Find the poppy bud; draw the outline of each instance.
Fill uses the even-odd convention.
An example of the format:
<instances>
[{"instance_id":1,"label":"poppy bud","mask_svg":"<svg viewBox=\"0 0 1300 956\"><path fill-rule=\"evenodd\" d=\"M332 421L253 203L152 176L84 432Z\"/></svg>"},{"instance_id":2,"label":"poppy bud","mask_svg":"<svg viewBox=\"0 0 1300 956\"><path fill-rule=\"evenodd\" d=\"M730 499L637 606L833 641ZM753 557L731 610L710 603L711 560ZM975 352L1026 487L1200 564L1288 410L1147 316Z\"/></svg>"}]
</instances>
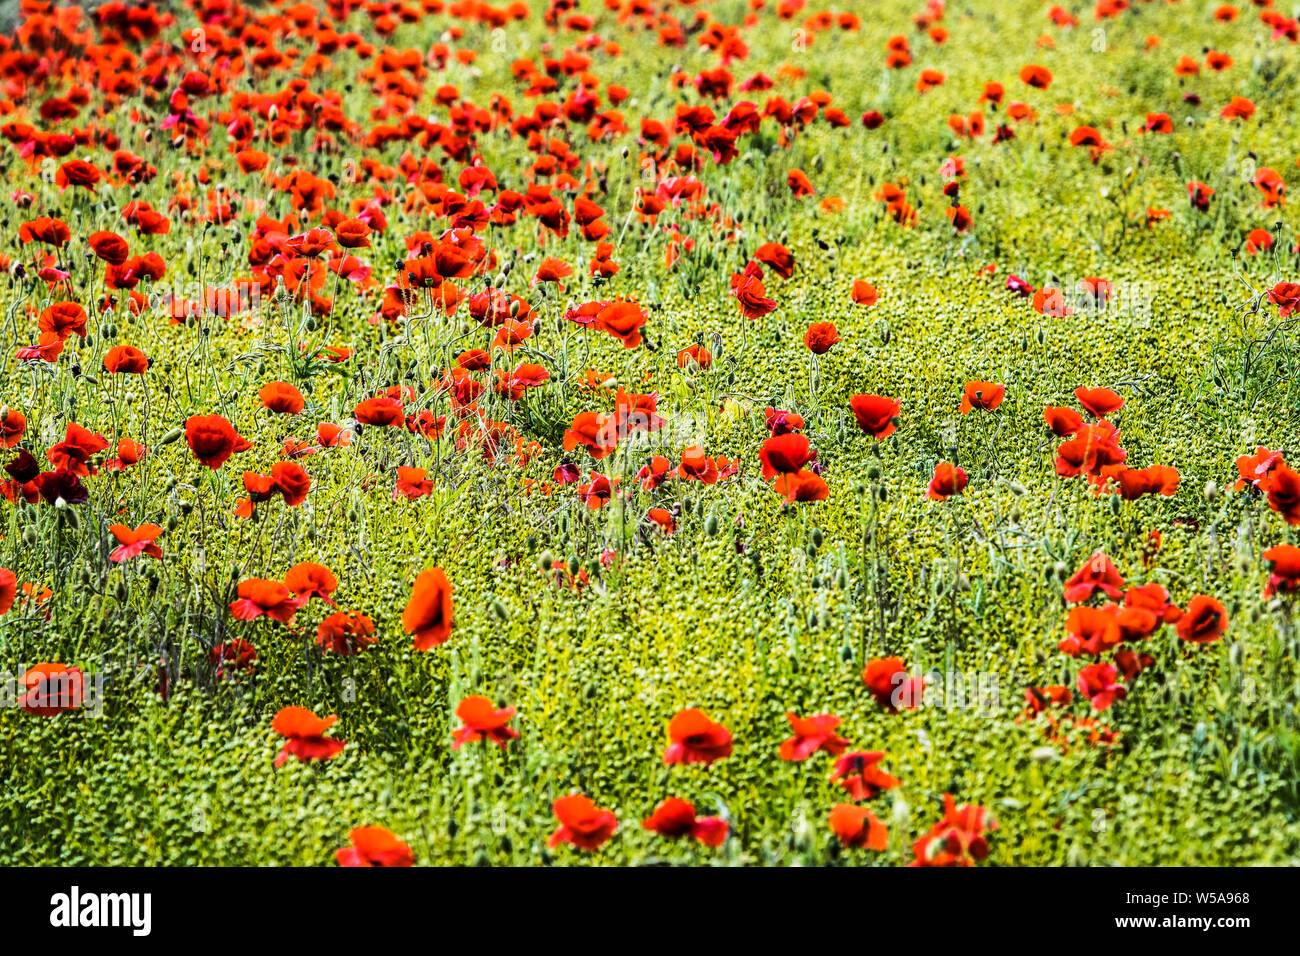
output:
<instances>
[{"instance_id":1,"label":"poppy bud","mask_svg":"<svg viewBox=\"0 0 1300 956\"><path fill-rule=\"evenodd\" d=\"M1056 577L1061 580L1064 580L1069 577L1070 571L1067 565L1062 562L1057 562L1053 568L1053 572Z\"/></svg>"},{"instance_id":2,"label":"poppy bud","mask_svg":"<svg viewBox=\"0 0 1300 956\"><path fill-rule=\"evenodd\" d=\"M587 684L584 690L584 697L589 700L593 700L599 695L599 687L594 681Z\"/></svg>"},{"instance_id":3,"label":"poppy bud","mask_svg":"<svg viewBox=\"0 0 1300 956\"><path fill-rule=\"evenodd\" d=\"M180 438L183 433L183 429L178 427L170 430L160 439L159 444L164 445L170 444ZM167 490L170 491L174 485L174 479Z\"/></svg>"},{"instance_id":4,"label":"poppy bud","mask_svg":"<svg viewBox=\"0 0 1300 956\"><path fill-rule=\"evenodd\" d=\"M874 461L867 466L867 476L868 480L874 483L880 479L882 472L880 465Z\"/></svg>"},{"instance_id":5,"label":"poppy bud","mask_svg":"<svg viewBox=\"0 0 1300 956\"><path fill-rule=\"evenodd\" d=\"M807 630L812 631L817 629L818 620L815 612L810 612L807 623Z\"/></svg>"},{"instance_id":6,"label":"poppy bud","mask_svg":"<svg viewBox=\"0 0 1300 956\"><path fill-rule=\"evenodd\" d=\"M1045 746L1036 748L1031 753L1031 759L1038 763L1045 763L1054 761L1059 758L1059 753L1055 747Z\"/></svg>"},{"instance_id":7,"label":"poppy bud","mask_svg":"<svg viewBox=\"0 0 1300 956\"><path fill-rule=\"evenodd\" d=\"M26 544L30 546L35 546L39 539L35 526L28 525L23 532L23 539Z\"/></svg>"},{"instance_id":8,"label":"poppy bud","mask_svg":"<svg viewBox=\"0 0 1300 956\"><path fill-rule=\"evenodd\" d=\"M503 603L496 599L492 599L490 609L494 616L498 618L503 623L507 623L510 617L509 612Z\"/></svg>"},{"instance_id":9,"label":"poppy bud","mask_svg":"<svg viewBox=\"0 0 1300 956\"><path fill-rule=\"evenodd\" d=\"M877 495L881 503L886 502L888 498L887 488L883 485L882 485L877 488Z\"/></svg>"},{"instance_id":10,"label":"poppy bud","mask_svg":"<svg viewBox=\"0 0 1300 956\"><path fill-rule=\"evenodd\" d=\"M242 570L237 562L233 562L229 565L228 573L230 581L234 582L239 580L242 575Z\"/></svg>"},{"instance_id":11,"label":"poppy bud","mask_svg":"<svg viewBox=\"0 0 1300 956\"><path fill-rule=\"evenodd\" d=\"M1112 515L1117 516L1120 514L1121 509L1119 496L1115 495L1111 495L1109 501L1109 509Z\"/></svg>"},{"instance_id":12,"label":"poppy bud","mask_svg":"<svg viewBox=\"0 0 1300 956\"><path fill-rule=\"evenodd\" d=\"M543 552L538 563L543 571L550 571L554 563L554 558L551 552L548 550Z\"/></svg>"},{"instance_id":13,"label":"poppy bud","mask_svg":"<svg viewBox=\"0 0 1300 956\"><path fill-rule=\"evenodd\" d=\"M1204 490L1204 497L1207 502L1212 503L1219 497L1219 489L1217 483L1212 479L1206 482Z\"/></svg>"},{"instance_id":14,"label":"poppy bud","mask_svg":"<svg viewBox=\"0 0 1300 956\"><path fill-rule=\"evenodd\" d=\"M189 501L183 501L178 505L182 515L187 516L191 513L194 507L194 503Z\"/></svg>"},{"instance_id":15,"label":"poppy bud","mask_svg":"<svg viewBox=\"0 0 1300 956\"><path fill-rule=\"evenodd\" d=\"M570 557L568 561L568 569L571 576L576 576L578 573L581 567L579 560L576 555Z\"/></svg>"},{"instance_id":16,"label":"poppy bud","mask_svg":"<svg viewBox=\"0 0 1300 956\"><path fill-rule=\"evenodd\" d=\"M1028 494L1028 489L1023 485L1017 482L1012 481L1009 484L1010 489L1018 496L1022 497Z\"/></svg>"},{"instance_id":17,"label":"poppy bud","mask_svg":"<svg viewBox=\"0 0 1300 956\"><path fill-rule=\"evenodd\" d=\"M174 514L169 514L166 522L168 531L174 531L180 522L178 516Z\"/></svg>"},{"instance_id":18,"label":"poppy bud","mask_svg":"<svg viewBox=\"0 0 1300 956\"><path fill-rule=\"evenodd\" d=\"M811 559L815 559L817 554L816 546L810 543L805 549L807 556Z\"/></svg>"},{"instance_id":19,"label":"poppy bud","mask_svg":"<svg viewBox=\"0 0 1300 956\"><path fill-rule=\"evenodd\" d=\"M820 548L824 542L824 536L819 528L814 528L811 535L811 541L814 548Z\"/></svg>"},{"instance_id":20,"label":"poppy bud","mask_svg":"<svg viewBox=\"0 0 1300 956\"><path fill-rule=\"evenodd\" d=\"M1035 336L1037 344L1041 347L1045 344L1045 331L1042 326L1038 326L1036 330L1036 334Z\"/></svg>"},{"instance_id":21,"label":"poppy bud","mask_svg":"<svg viewBox=\"0 0 1300 956\"><path fill-rule=\"evenodd\" d=\"M886 322L881 325L880 334L882 345L887 345L891 342L892 334L889 324Z\"/></svg>"},{"instance_id":22,"label":"poppy bud","mask_svg":"<svg viewBox=\"0 0 1300 956\"><path fill-rule=\"evenodd\" d=\"M717 535L719 528L719 523L716 515L710 514L705 521L705 534L711 537Z\"/></svg>"},{"instance_id":23,"label":"poppy bud","mask_svg":"<svg viewBox=\"0 0 1300 956\"><path fill-rule=\"evenodd\" d=\"M119 602L124 602L128 596L128 589L125 580L120 579L115 583L113 597Z\"/></svg>"}]
</instances>

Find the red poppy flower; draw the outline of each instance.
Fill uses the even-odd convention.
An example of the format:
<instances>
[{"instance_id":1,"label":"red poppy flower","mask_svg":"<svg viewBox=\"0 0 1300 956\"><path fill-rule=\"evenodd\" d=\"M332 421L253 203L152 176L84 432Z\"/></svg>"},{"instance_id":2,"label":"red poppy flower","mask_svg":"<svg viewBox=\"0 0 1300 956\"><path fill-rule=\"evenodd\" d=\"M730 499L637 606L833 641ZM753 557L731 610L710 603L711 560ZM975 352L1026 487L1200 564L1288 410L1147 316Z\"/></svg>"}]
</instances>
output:
<instances>
[{"instance_id":1,"label":"red poppy flower","mask_svg":"<svg viewBox=\"0 0 1300 956\"><path fill-rule=\"evenodd\" d=\"M113 265L120 265L128 259L130 254L127 241L115 232L101 231L90 234L87 241L95 255L102 260Z\"/></svg>"},{"instance_id":2,"label":"red poppy flower","mask_svg":"<svg viewBox=\"0 0 1300 956\"><path fill-rule=\"evenodd\" d=\"M636 302L614 302L608 304L597 313L595 319L595 326L620 340L625 348L632 349L641 345L642 341L641 328L649 318Z\"/></svg>"},{"instance_id":3,"label":"red poppy flower","mask_svg":"<svg viewBox=\"0 0 1300 956\"><path fill-rule=\"evenodd\" d=\"M1082 668L1078 674L1077 685L1081 694L1089 698L1093 709L1099 711L1107 711L1116 701L1123 700L1127 695L1127 688L1116 681L1118 673L1114 666L1098 662Z\"/></svg>"},{"instance_id":4,"label":"red poppy flower","mask_svg":"<svg viewBox=\"0 0 1300 956\"><path fill-rule=\"evenodd\" d=\"M888 831L886 826L868 809L849 804L838 804L830 811L829 822L830 828L844 846L882 851L888 849Z\"/></svg>"},{"instance_id":5,"label":"red poppy flower","mask_svg":"<svg viewBox=\"0 0 1300 956\"><path fill-rule=\"evenodd\" d=\"M817 322L809 325L804 338L805 346L814 354L821 355L828 351L832 346L840 341L837 329L833 322Z\"/></svg>"},{"instance_id":6,"label":"red poppy flower","mask_svg":"<svg viewBox=\"0 0 1300 956\"><path fill-rule=\"evenodd\" d=\"M900 707L906 709L916 709L923 703L924 691L923 677L908 675L905 664L901 658L891 657L870 660L862 673L863 683L880 706L893 712Z\"/></svg>"},{"instance_id":7,"label":"red poppy flower","mask_svg":"<svg viewBox=\"0 0 1300 956\"><path fill-rule=\"evenodd\" d=\"M1075 390L1075 397L1084 408L1097 419L1102 419L1123 407L1125 401L1116 392L1105 388L1088 388L1080 387Z\"/></svg>"},{"instance_id":8,"label":"red poppy flower","mask_svg":"<svg viewBox=\"0 0 1300 956\"><path fill-rule=\"evenodd\" d=\"M1170 601L1168 591L1157 582L1151 582L1145 585L1130 587L1124 597L1125 608L1135 608L1147 610L1163 623L1174 623L1181 617L1182 611Z\"/></svg>"},{"instance_id":9,"label":"red poppy flower","mask_svg":"<svg viewBox=\"0 0 1300 956\"><path fill-rule=\"evenodd\" d=\"M355 406L353 415L360 424L378 427L389 427L400 426L405 423L405 413L400 399L385 395L364 400Z\"/></svg>"},{"instance_id":10,"label":"red poppy flower","mask_svg":"<svg viewBox=\"0 0 1300 956\"><path fill-rule=\"evenodd\" d=\"M672 839L688 835L710 847L720 846L726 839L729 829L727 822L719 817L696 817L694 806L687 801L676 797L669 797L659 804L652 815L642 821L643 828Z\"/></svg>"},{"instance_id":11,"label":"red poppy flower","mask_svg":"<svg viewBox=\"0 0 1300 956\"><path fill-rule=\"evenodd\" d=\"M330 595L338 588L338 578L327 568L315 562L300 562L289 569L284 578L284 584L299 597L305 599L318 598L333 606L334 602Z\"/></svg>"},{"instance_id":12,"label":"red poppy flower","mask_svg":"<svg viewBox=\"0 0 1300 956\"><path fill-rule=\"evenodd\" d=\"M375 624L368 616L355 612L337 612L327 616L317 627L316 644L338 654L347 656L355 654L374 643Z\"/></svg>"},{"instance_id":13,"label":"red poppy flower","mask_svg":"<svg viewBox=\"0 0 1300 956\"><path fill-rule=\"evenodd\" d=\"M239 435L226 419L218 415L201 415L188 418L185 424L186 438L192 453L204 465L214 470L220 467L232 454L253 448L252 444Z\"/></svg>"},{"instance_id":14,"label":"red poppy flower","mask_svg":"<svg viewBox=\"0 0 1300 956\"><path fill-rule=\"evenodd\" d=\"M759 454L764 479L771 479L779 474L793 474L799 472L812 458L809 441L805 436L792 432L768 438L764 443Z\"/></svg>"},{"instance_id":15,"label":"red poppy flower","mask_svg":"<svg viewBox=\"0 0 1300 956\"><path fill-rule=\"evenodd\" d=\"M1101 608L1083 606L1072 608L1066 619L1065 626L1068 636L1057 645L1060 651L1070 656L1078 656L1082 653L1098 656L1117 645L1122 639L1118 618L1118 609L1114 604Z\"/></svg>"},{"instance_id":16,"label":"red poppy flower","mask_svg":"<svg viewBox=\"0 0 1300 956\"><path fill-rule=\"evenodd\" d=\"M878 751L855 751L842 754L835 764L829 779L837 783L856 801L871 799L884 791L899 786L901 781L881 769L878 765L885 757L885 753Z\"/></svg>"},{"instance_id":17,"label":"red poppy flower","mask_svg":"<svg viewBox=\"0 0 1300 956\"><path fill-rule=\"evenodd\" d=\"M913 845L915 859L908 865L916 867L968 867L987 858L991 850L984 833L998 830L998 824L984 807L976 805L957 806L951 794L944 794L944 817L924 836Z\"/></svg>"},{"instance_id":18,"label":"red poppy flower","mask_svg":"<svg viewBox=\"0 0 1300 956\"><path fill-rule=\"evenodd\" d=\"M1176 625L1179 638L1185 642L1202 644L1216 641L1222 637L1228 626L1225 608L1221 602L1207 595L1199 594L1191 599Z\"/></svg>"},{"instance_id":19,"label":"red poppy flower","mask_svg":"<svg viewBox=\"0 0 1300 956\"><path fill-rule=\"evenodd\" d=\"M758 247L754 253L754 258L770 268L783 279L789 279L793 273L795 265L795 258L785 246L775 243L767 243Z\"/></svg>"},{"instance_id":20,"label":"red poppy flower","mask_svg":"<svg viewBox=\"0 0 1300 956\"><path fill-rule=\"evenodd\" d=\"M1258 446L1255 455L1239 456L1235 462L1240 476L1234 485L1234 491L1242 491L1248 487L1256 491L1263 491L1263 483L1267 476L1277 465L1285 463L1281 451L1271 450L1263 446Z\"/></svg>"},{"instance_id":21,"label":"red poppy flower","mask_svg":"<svg viewBox=\"0 0 1300 956\"><path fill-rule=\"evenodd\" d=\"M1032 293L1032 307L1039 313L1053 317L1062 317L1072 314L1072 310L1066 304L1064 294L1062 290L1050 287L1042 287Z\"/></svg>"},{"instance_id":22,"label":"red poppy flower","mask_svg":"<svg viewBox=\"0 0 1300 956\"><path fill-rule=\"evenodd\" d=\"M669 745L664 754L665 765L682 764L708 764L731 755L733 746L731 732L723 725L710 720L702 710L692 708L679 711L671 720L668 727Z\"/></svg>"},{"instance_id":23,"label":"red poppy flower","mask_svg":"<svg viewBox=\"0 0 1300 956\"><path fill-rule=\"evenodd\" d=\"M281 414L296 415L302 411L305 406L305 401L300 391L291 384L280 381L273 381L263 386L258 393L263 406L273 412Z\"/></svg>"},{"instance_id":24,"label":"red poppy flower","mask_svg":"<svg viewBox=\"0 0 1300 956\"><path fill-rule=\"evenodd\" d=\"M1047 89L1052 81L1052 73L1041 65L1031 64L1021 68L1019 76L1023 83L1037 89Z\"/></svg>"},{"instance_id":25,"label":"red poppy flower","mask_svg":"<svg viewBox=\"0 0 1300 956\"><path fill-rule=\"evenodd\" d=\"M488 698L481 696L471 696L463 699L457 706L456 715L464 723L462 727L454 731L452 749L456 750L466 743L473 743L481 740L494 742L504 750L510 740L519 737L519 732L507 726L517 711L513 706L497 710Z\"/></svg>"},{"instance_id":26,"label":"red poppy flower","mask_svg":"<svg viewBox=\"0 0 1300 956\"><path fill-rule=\"evenodd\" d=\"M108 447L108 442L100 435L74 422L68 422L64 440L50 447L47 453L47 459L58 469L68 471L81 476L87 476L94 471L90 463L93 457Z\"/></svg>"},{"instance_id":27,"label":"red poppy flower","mask_svg":"<svg viewBox=\"0 0 1300 956\"><path fill-rule=\"evenodd\" d=\"M229 605L230 612L236 619L248 621L264 615L283 624L291 624L297 611L307 603L307 598L294 597L287 586L278 580L251 578L240 582L237 590L238 598Z\"/></svg>"},{"instance_id":28,"label":"red poppy flower","mask_svg":"<svg viewBox=\"0 0 1300 956\"><path fill-rule=\"evenodd\" d=\"M801 169L791 169L787 175L787 184L794 198L801 199L814 194L815 190L807 176Z\"/></svg>"},{"instance_id":29,"label":"red poppy flower","mask_svg":"<svg viewBox=\"0 0 1300 956\"><path fill-rule=\"evenodd\" d=\"M618 442L618 433L617 422L614 416L595 412L580 412L575 416L571 425L565 432L563 438L563 447L565 451L572 451L580 445L585 446L593 459L600 460L615 450Z\"/></svg>"},{"instance_id":30,"label":"red poppy flower","mask_svg":"<svg viewBox=\"0 0 1300 956\"><path fill-rule=\"evenodd\" d=\"M693 445L683 449L678 472L679 477L686 480L698 480L706 484L712 484L716 483L720 475L715 459L707 456L703 447L699 445Z\"/></svg>"},{"instance_id":31,"label":"red poppy flower","mask_svg":"<svg viewBox=\"0 0 1300 956\"><path fill-rule=\"evenodd\" d=\"M107 352L103 360L103 366L106 372L113 374L142 374L150 368L150 362L146 355L139 349L132 346L120 345L112 348Z\"/></svg>"},{"instance_id":32,"label":"red poppy flower","mask_svg":"<svg viewBox=\"0 0 1300 956\"><path fill-rule=\"evenodd\" d=\"M973 409L978 409L991 411L996 409L1002 402L1005 392L1005 386L991 382L981 381L969 381L964 385L962 398L959 408L961 414L969 413Z\"/></svg>"},{"instance_id":33,"label":"red poppy flower","mask_svg":"<svg viewBox=\"0 0 1300 956\"><path fill-rule=\"evenodd\" d=\"M882 440L890 436L896 430L898 417L901 410L901 402L881 396L868 394L855 394L850 397L850 407L861 430L878 440Z\"/></svg>"},{"instance_id":34,"label":"red poppy flower","mask_svg":"<svg viewBox=\"0 0 1300 956\"><path fill-rule=\"evenodd\" d=\"M1082 416L1075 410L1067 407L1047 406L1044 411L1044 419L1049 429L1059 437L1069 437L1075 434L1083 423Z\"/></svg>"},{"instance_id":35,"label":"red poppy flower","mask_svg":"<svg viewBox=\"0 0 1300 956\"><path fill-rule=\"evenodd\" d=\"M743 272L731 276L731 295L737 299L743 315L749 319L761 318L777 308L778 304L774 299L768 298L762 280L762 271L756 262L750 261Z\"/></svg>"},{"instance_id":36,"label":"red poppy flower","mask_svg":"<svg viewBox=\"0 0 1300 956\"><path fill-rule=\"evenodd\" d=\"M1080 426L1072 438L1058 448L1055 466L1056 472L1063 477L1074 477L1084 473L1093 476L1112 476L1125 462L1127 454L1117 443L1118 433L1109 422L1102 420L1094 424Z\"/></svg>"},{"instance_id":37,"label":"red poppy flower","mask_svg":"<svg viewBox=\"0 0 1300 956\"><path fill-rule=\"evenodd\" d=\"M577 489L577 494L584 502L589 510L597 511L613 499L614 483L608 477L595 471L590 471L591 481L587 484L580 484Z\"/></svg>"},{"instance_id":38,"label":"red poppy flower","mask_svg":"<svg viewBox=\"0 0 1300 956\"><path fill-rule=\"evenodd\" d=\"M364 248L370 246L369 237L371 230L367 224L357 219L343 219L334 226L336 241L344 248Z\"/></svg>"},{"instance_id":39,"label":"red poppy flower","mask_svg":"<svg viewBox=\"0 0 1300 956\"><path fill-rule=\"evenodd\" d=\"M1287 544L1275 546L1264 551L1261 557L1271 565L1271 574L1264 591L1264 597L1268 598L1279 593L1291 594L1300 591L1300 548ZM0 607L4 601L0 598Z\"/></svg>"},{"instance_id":40,"label":"red poppy flower","mask_svg":"<svg viewBox=\"0 0 1300 956\"><path fill-rule=\"evenodd\" d=\"M792 474L779 474L773 484L773 489L785 498L787 504L816 502L826 499L829 495L829 487L821 476L812 471L805 469Z\"/></svg>"},{"instance_id":41,"label":"red poppy flower","mask_svg":"<svg viewBox=\"0 0 1300 956\"><path fill-rule=\"evenodd\" d=\"M1113 562L1099 549L1087 561L1078 571L1065 582L1064 591L1064 599L1070 603L1079 603L1085 601L1096 591L1100 591L1110 598L1119 598L1123 592L1124 581Z\"/></svg>"},{"instance_id":42,"label":"red poppy flower","mask_svg":"<svg viewBox=\"0 0 1300 956\"><path fill-rule=\"evenodd\" d=\"M821 750L836 757L848 747L849 741L837 735L834 730L841 722L840 718L832 714L821 714L803 718L799 717L793 712L787 712L786 717L795 736L782 742L779 749L780 758L787 761L804 761Z\"/></svg>"},{"instance_id":43,"label":"red poppy flower","mask_svg":"<svg viewBox=\"0 0 1300 956\"><path fill-rule=\"evenodd\" d=\"M687 368L692 362L701 370L706 370L711 366L713 357L711 352L703 346L698 344L694 344L678 352L678 363L680 368Z\"/></svg>"},{"instance_id":44,"label":"red poppy flower","mask_svg":"<svg viewBox=\"0 0 1300 956\"><path fill-rule=\"evenodd\" d=\"M1215 192L1213 188L1203 183L1196 181L1192 181L1186 184L1191 205L1200 211L1208 211L1211 199Z\"/></svg>"},{"instance_id":45,"label":"red poppy flower","mask_svg":"<svg viewBox=\"0 0 1300 956\"><path fill-rule=\"evenodd\" d=\"M110 560L119 563L143 554L156 558L162 558L162 551L155 543L156 539L162 535L163 529L156 524L144 523L132 529L124 525L116 524L110 525L109 530L120 544L110 554Z\"/></svg>"},{"instance_id":46,"label":"red poppy flower","mask_svg":"<svg viewBox=\"0 0 1300 956\"><path fill-rule=\"evenodd\" d=\"M43 310L38 318L38 327L42 335L64 340L75 334L84 339L87 333L87 313L82 306L74 302L64 301L51 304Z\"/></svg>"},{"instance_id":47,"label":"red poppy flower","mask_svg":"<svg viewBox=\"0 0 1300 956\"><path fill-rule=\"evenodd\" d=\"M433 488L433 481L426 479L427 470L423 469L399 466L397 470L397 479L393 492L393 498L404 496L411 500L432 494Z\"/></svg>"},{"instance_id":48,"label":"red poppy flower","mask_svg":"<svg viewBox=\"0 0 1300 956\"><path fill-rule=\"evenodd\" d=\"M1279 307L1279 319L1285 319L1293 312L1300 308L1300 283L1286 282L1279 282L1272 287L1268 294L1268 301Z\"/></svg>"},{"instance_id":49,"label":"red poppy flower","mask_svg":"<svg viewBox=\"0 0 1300 956\"><path fill-rule=\"evenodd\" d=\"M14 572L8 568L0 568L0 615L7 613L11 608L16 597L18 584Z\"/></svg>"},{"instance_id":50,"label":"red poppy flower","mask_svg":"<svg viewBox=\"0 0 1300 956\"><path fill-rule=\"evenodd\" d=\"M593 851L607 841L617 829L618 823L616 815L610 810L597 808L591 799L581 794L572 794L553 801L553 811L560 825L551 836L548 843L551 848L567 843L584 850Z\"/></svg>"},{"instance_id":51,"label":"red poppy flower","mask_svg":"<svg viewBox=\"0 0 1300 956\"><path fill-rule=\"evenodd\" d=\"M53 246L60 247L71 240L71 231L67 224L57 218L41 217L24 224L19 227L19 238L25 244L34 241Z\"/></svg>"},{"instance_id":52,"label":"red poppy flower","mask_svg":"<svg viewBox=\"0 0 1300 956\"><path fill-rule=\"evenodd\" d=\"M1221 111L1221 117L1225 119L1234 119L1249 120L1256 112L1256 105L1248 98L1234 95Z\"/></svg>"},{"instance_id":53,"label":"red poppy flower","mask_svg":"<svg viewBox=\"0 0 1300 956\"><path fill-rule=\"evenodd\" d=\"M851 299L856 304L869 307L875 304L878 300L878 292L874 285L864 280L859 279L854 281L851 292Z\"/></svg>"},{"instance_id":54,"label":"red poppy flower","mask_svg":"<svg viewBox=\"0 0 1300 956\"><path fill-rule=\"evenodd\" d=\"M426 651L444 643L449 639L453 623L452 587L441 566L421 571L414 583L411 596L403 612L402 621L405 632L414 634L413 650Z\"/></svg>"},{"instance_id":55,"label":"red poppy flower","mask_svg":"<svg viewBox=\"0 0 1300 956\"><path fill-rule=\"evenodd\" d=\"M27 424L26 416L19 410L12 408L6 408L0 418L0 446L7 448L12 448L20 442L26 430Z\"/></svg>"},{"instance_id":56,"label":"red poppy flower","mask_svg":"<svg viewBox=\"0 0 1300 956\"><path fill-rule=\"evenodd\" d=\"M18 701L18 706L28 713L38 716L56 716L61 713L80 708L84 702L84 673L78 668L56 663L39 663L24 673L19 682L19 687L23 692Z\"/></svg>"},{"instance_id":57,"label":"red poppy flower","mask_svg":"<svg viewBox=\"0 0 1300 956\"><path fill-rule=\"evenodd\" d=\"M273 762L277 769L292 755L302 762L332 759L344 749L344 741L324 735L337 721L337 715L330 715L324 718L318 717L309 709L297 706L287 706L278 711L272 722L272 731L287 739Z\"/></svg>"},{"instance_id":58,"label":"red poppy flower","mask_svg":"<svg viewBox=\"0 0 1300 956\"><path fill-rule=\"evenodd\" d=\"M1157 494L1170 497L1176 493L1180 477L1177 470L1168 466L1154 465L1144 469L1123 469L1118 472L1116 478L1121 496L1126 500L1134 500L1146 494Z\"/></svg>"},{"instance_id":59,"label":"red poppy flower","mask_svg":"<svg viewBox=\"0 0 1300 956\"><path fill-rule=\"evenodd\" d=\"M765 411L765 424L773 436L777 436L788 433L801 431L805 424L803 417L790 412L768 407Z\"/></svg>"},{"instance_id":60,"label":"red poppy flower","mask_svg":"<svg viewBox=\"0 0 1300 956\"><path fill-rule=\"evenodd\" d=\"M366 826L352 829L349 835L352 845L336 850L335 855L338 865L346 867L409 867L414 865L415 857L410 847L389 830L381 826Z\"/></svg>"},{"instance_id":61,"label":"red poppy flower","mask_svg":"<svg viewBox=\"0 0 1300 956\"><path fill-rule=\"evenodd\" d=\"M926 493L928 498L941 501L963 492L968 482L967 475L964 470L947 462L941 462L936 465Z\"/></svg>"},{"instance_id":62,"label":"red poppy flower","mask_svg":"<svg viewBox=\"0 0 1300 956\"><path fill-rule=\"evenodd\" d=\"M1270 508L1277 512L1289 525L1300 525L1300 475L1284 462L1279 462L1270 469L1259 484L1266 494Z\"/></svg>"}]
</instances>

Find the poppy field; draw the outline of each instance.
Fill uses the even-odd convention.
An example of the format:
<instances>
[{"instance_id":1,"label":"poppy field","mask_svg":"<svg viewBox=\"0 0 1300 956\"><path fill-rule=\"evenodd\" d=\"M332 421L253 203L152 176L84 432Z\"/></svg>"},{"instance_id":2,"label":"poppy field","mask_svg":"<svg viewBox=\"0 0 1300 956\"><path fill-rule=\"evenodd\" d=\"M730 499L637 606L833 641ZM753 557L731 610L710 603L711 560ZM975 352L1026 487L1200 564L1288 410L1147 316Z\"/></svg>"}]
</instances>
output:
<instances>
[{"instance_id":1,"label":"poppy field","mask_svg":"<svg viewBox=\"0 0 1300 956\"><path fill-rule=\"evenodd\" d=\"M1286 182L1300 178L1300 24L1278 0L946 3L942 0L381 0L23 3L0 41L0 309L3 313L0 383L0 861L25 865L864 865L868 866L1281 865L1300 859L1300 237Z\"/></svg>"}]
</instances>

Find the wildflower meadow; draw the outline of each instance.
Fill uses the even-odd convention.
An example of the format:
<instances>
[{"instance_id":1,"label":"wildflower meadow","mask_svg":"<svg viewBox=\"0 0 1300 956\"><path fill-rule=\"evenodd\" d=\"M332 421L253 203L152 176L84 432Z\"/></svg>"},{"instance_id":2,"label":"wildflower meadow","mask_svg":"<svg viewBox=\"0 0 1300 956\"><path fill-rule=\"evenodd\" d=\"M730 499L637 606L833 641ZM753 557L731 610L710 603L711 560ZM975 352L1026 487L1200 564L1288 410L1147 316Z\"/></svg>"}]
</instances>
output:
<instances>
[{"instance_id":1,"label":"wildflower meadow","mask_svg":"<svg viewBox=\"0 0 1300 956\"><path fill-rule=\"evenodd\" d=\"M1300 861L1300 225L1287 184L1300 178L1300 20L1284 0L500 0L201 0L64 4L21 0L0 40L0 467L0 862L30 866L1240 866Z\"/></svg>"}]
</instances>

